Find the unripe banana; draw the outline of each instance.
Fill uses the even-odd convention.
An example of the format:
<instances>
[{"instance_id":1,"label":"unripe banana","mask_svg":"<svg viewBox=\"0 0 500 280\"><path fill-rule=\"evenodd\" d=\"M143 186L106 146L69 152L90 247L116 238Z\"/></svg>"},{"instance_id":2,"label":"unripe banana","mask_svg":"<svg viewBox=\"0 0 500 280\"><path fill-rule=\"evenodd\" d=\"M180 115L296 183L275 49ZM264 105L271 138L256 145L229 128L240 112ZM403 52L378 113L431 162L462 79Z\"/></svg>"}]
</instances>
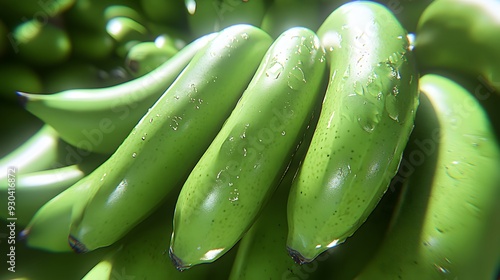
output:
<instances>
[{"instance_id":1,"label":"unripe banana","mask_svg":"<svg viewBox=\"0 0 500 280\"><path fill-rule=\"evenodd\" d=\"M88 192L73 208L70 242L76 252L83 252L112 244L150 214L168 195L172 191L178 188L215 137L247 86L272 40L268 34L258 28L248 25L235 25L221 31L218 36L196 55L176 80L141 120L112 156L95 171L70 188L78 188L88 185Z\"/></svg>"},{"instance_id":2,"label":"unripe banana","mask_svg":"<svg viewBox=\"0 0 500 280\"><path fill-rule=\"evenodd\" d=\"M67 60L71 52L71 42L66 31L48 22L42 22L32 19L17 26L13 31L11 43L15 54L18 55L27 63L39 66L45 66L58 64Z\"/></svg>"},{"instance_id":3,"label":"unripe banana","mask_svg":"<svg viewBox=\"0 0 500 280\"><path fill-rule=\"evenodd\" d=\"M213 142L193 170L184 184L176 206L170 253L175 265L181 270L202 263L212 262L232 248L252 224L263 206L274 191L283 175L311 118L316 101L322 98L321 83L325 77L326 61L324 50L320 45L319 40L313 32L305 28L292 28L283 33L268 50L252 80L236 107Z\"/></svg>"},{"instance_id":4,"label":"unripe banana","mask_svg":"<svg viewBox=\"0 0 500 280\"><path fill-rule=\"evenodd\" d=\"M158 67L177 53L178 51L174 46L170 45L161 45L154 42L142 42L133 46L129 51L125 59L125 64L128 71L135 77L139 77L144 75L150 72Z\"/></svg>"},{"instance_id":5,"label":"unripe banana","mask_svg":"<svg viewBox=\"0 0 500 280\"><path fill-rule=\"evenodd\" d=\"M404 186L404 194L393 218L392 225L380 249L366 268L356 279L384 280L397 279L485 279L497 279L497 271L500 258L500 187L500 147L489 120L484 110L471 93L452 80L435 74L429 74L420 78L421 104L417 113L416 128L410 143L415 143L409 151L409 161L414 163Z\"/></svg>"},{"instance_id":6,"label":"unripe banana","mask_svg":"<svg viewBox=\"0 0 500 280\"><path fill-rule=\"evenodd\" d=\"M106 25L106 30L109 35L117 42L116 52L119 57L125 57L129 50L135 45L140 42L151 40L149 32L145 26L131 18L122 16L119 17L116 17L109 20Z\"/></svg>"},{"instance_id":7,"label":"unripe banana","mask_svg":"<svg viewBox=\"0 0 500 280\"><path fill-rule=\"evenodd\" d=\"M112 154L123 141L140 119L177 77L197 52L217 35L214 33L200 38L191 43L169 60L145 76L114 86L96 89L75 89L47 95L40 95L24 93L18 93L24 103L26 109L56 129L60 135L62 139L80 149L102 153Z\"/></svg>"},{"instance_id":8,"label":"unripe banana","mask_svg":"<svg viewBox=\"0 0 500 280\"><path fill-rule=\"evenodd\" d=\"M418 104L417 74L405 31L390 11L382 5L367 1L356 1L342 5L327 18L318 31L318 35L328 54L331 76L316 129L307 154L290 192L288 208L289 234L287 244L291 255L298 263L307 263L326 250L344 241L355 232L371 212L387 189L390 181L396 173L404 149L413 126L415 110Z\"/></svg>"}]
</instances>

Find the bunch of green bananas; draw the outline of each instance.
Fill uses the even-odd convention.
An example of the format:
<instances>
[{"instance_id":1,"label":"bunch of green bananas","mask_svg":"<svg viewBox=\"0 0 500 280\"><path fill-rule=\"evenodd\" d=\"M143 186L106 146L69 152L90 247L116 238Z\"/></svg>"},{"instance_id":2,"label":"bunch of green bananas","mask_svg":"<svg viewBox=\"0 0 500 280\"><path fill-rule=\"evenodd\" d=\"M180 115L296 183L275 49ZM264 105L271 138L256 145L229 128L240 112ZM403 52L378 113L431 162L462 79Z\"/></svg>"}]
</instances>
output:
<instances>
[{"instance_id":1,"label":"bunch of green bananas","mask_svg":"<svg viewBox=\"0 0 500 280\"><path fill-rule=\"evenodd\" d=\"M500 278L500 123L497 111L500 100L500 28L498 0L353 1L241 0L186 1L120 0L30 0L25 2L0 1L0 41L1 106L3 136L0 143L0 209L1 279L410 279L466 279L492 280Z\"/></svg>"}]
</instances>

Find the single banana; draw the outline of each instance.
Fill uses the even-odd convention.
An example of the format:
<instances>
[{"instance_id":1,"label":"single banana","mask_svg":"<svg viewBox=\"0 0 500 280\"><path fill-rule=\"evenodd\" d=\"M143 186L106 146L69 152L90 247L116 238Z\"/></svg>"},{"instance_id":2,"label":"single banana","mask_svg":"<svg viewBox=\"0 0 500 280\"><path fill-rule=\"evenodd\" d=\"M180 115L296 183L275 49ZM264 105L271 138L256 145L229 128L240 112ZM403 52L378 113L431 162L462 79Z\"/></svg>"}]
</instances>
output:
<instances>
[{"instance_id":1,"label":"single banana","mask_svg":"<svg viewBox=\"0 0 500 280\"><path fill-rule=\"evenodd\" d=\"M391 12L383 5L367 1L355 1L342 5L327 18L318 31L318 35L328 54L331 76L316 129L307 154L290 192L288 207L289 234L287 244L291 256L299 263L311 262L322 252L343 242L356 231L375 207L388 187L390 181L397 171L403 151L413 127L415 111L418 105L417 74L405 31Z\"/></svg>"},{"instance_id":2,"label":"single banana","mask_svg":"<svg viewBox=\"0 0 500 280\"><path fill-rule=\"evenodd\" d=\"M409 161L414 163L405 184L404 195L394 216L391 228L377 254L373 256L371 263L362 271L356 279L409 279L477 279L486 280L497 279L496 275L500 259L500 206L498 202L500 198L500 147L487 116L473 94L452 80L440 75L428 74L420 78L421 101L416 120L416 132L412 137L409 155Z\"/></svg>"},{"instance_id":3,"label":"single banana","mask_svg":"<svg viewBox=\"0 0 500 280\"><path fill-rule=\"evenodd\" d=\"M106 29L107 33L117 42L116 52L119 57L124 58L130 49L132 47L138 43L152 39L147 27L133 19L128 17L123 16L119 16L111 19L107 22Z\"/></svg>"},{"instance_id":4,"label":"single banana","mask_svg":"<svg viewBox=\"0 0 500 280\"><path fill-rule=\"evenodd\" d=\"M172 191L179 188L199 159L215 137L247 86L272 40L268 34L256 27L248 25L235 25L225 29L192 59L186 68L142 119L113 155L102 166L70 188L88 188L88 193L73 208L70 242L76 252L84 252L112 244L150 214L168 195Z\"/></svg>"},{"instance_id":5,"label":"single banana","mask_svg":"<svg viewBox=\"0 0 500 280\"><path fill-rule=\"evenodd\" d=\"M9 180L5 178L0 179L0 187L1 201L3 205L8 205L10 194L13 190L13 197L15 197L13 214L16 218L16 222L20 225L27 225L38 209L51 199L75 183L93 170L103 161L103 157L94 155L92 158L86 158L82 163L46 170L21 174L16 174L13 187L9 189ZM2 207L0 211L0 218L6 219L12 215L9 215L10 210L6 207Z\"/></svg>"},{"instance_id":6,"label":"single banana","mask_svg":"<svg viewBox=\"0 0 500 280\"><path fill-rule=\"evenodd\" d=\"M123 141L140 119L177 77L196 53L215 37L216 33L197 39L180 51L173 57L147 75L115 86L96 89L75 89L47 95L18 93L26 109L56 129L62 139L80 149L90 151L109 154L113 153Z\"/></svg>"},{"instance_id":7,"label":"single banana","mask_svg":"<svg viewBox=\"0 0 500 280\"><path fill-rule=\"evenodd\" d=\"M60 64L66 61L70 57L72 47L67 31L49 22L41 22L34 18L24 22L15 27L12 32L11 45L14 51L14 53L27 63L31 65L42 66L47 66Z\"/></svg>"},{"instance_id":8,"label":"single banana","mask_svg":"<svg viewBox=\"0 0 500 280\"><path fill-rule=\"evenodd\" d=\"M139 77L144 75L150 72L158 67L177 53L178 51L174 46L170 45L160 45L155 42L142 42L133 46L129 51L125 59L125 64L128 71L135 77Z\"/></svg>"},{"instance_id":9,"label":"single banana","mask_svg":"<svg viewBox=\"0 0 500 280\"><path fill-rule=\"evenodd\" d=\"M239 102L210 146L191 173L183 186L176 205L170 253L175 265L181 270L202 263L212 262L233 247L254 222L260 211L276 188L285 171L310 120L317 100L322 98L321 83L325 77L326 61L324 49L320 46L319 39L311 30L299 27L290 29L281 34L268 50L252 80Z\"/></svg>"}]
</instances>

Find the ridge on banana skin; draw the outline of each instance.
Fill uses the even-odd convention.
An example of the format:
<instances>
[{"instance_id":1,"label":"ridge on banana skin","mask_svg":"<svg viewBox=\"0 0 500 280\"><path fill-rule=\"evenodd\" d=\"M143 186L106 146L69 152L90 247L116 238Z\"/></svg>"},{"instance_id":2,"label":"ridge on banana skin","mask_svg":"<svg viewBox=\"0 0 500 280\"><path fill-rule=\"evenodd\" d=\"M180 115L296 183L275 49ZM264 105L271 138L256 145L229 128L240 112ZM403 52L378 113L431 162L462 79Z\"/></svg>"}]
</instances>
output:
<instances>
[{"instance_id":1,"label":"ridge on banana skin","mask_svg":"<svg viewBox=\"0 0 500 280\"><path fill-rule=\"evenodd\" d=\"M140 119L174 81L196 53L210 42L218 33L211 33L194 41L178 52L171 58L147 74L127 82L110 87L93 89L75 89L49 94L34 94L22 92L17 92L19 103L27 110L54 128L63 140L82 150L106 154L112 154L123 141Z\"/></svg>"}]
</instances>

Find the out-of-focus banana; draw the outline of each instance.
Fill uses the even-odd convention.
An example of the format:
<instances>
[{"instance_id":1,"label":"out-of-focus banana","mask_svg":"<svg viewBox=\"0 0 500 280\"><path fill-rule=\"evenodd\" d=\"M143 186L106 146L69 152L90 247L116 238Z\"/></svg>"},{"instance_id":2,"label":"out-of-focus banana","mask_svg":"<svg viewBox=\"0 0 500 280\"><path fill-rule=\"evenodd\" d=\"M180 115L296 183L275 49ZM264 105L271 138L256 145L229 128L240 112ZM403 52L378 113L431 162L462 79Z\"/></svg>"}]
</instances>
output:
<instances>
[{"instance_id":1,"label":"out-of-focus banana","mask_svg":"<svg viewBox=\"0 0 500 280\"><path fill-rule=\"evenodd\" d=\"M33 19L17 25L12 32L11 45L15 54L22 58L26 63L41 66L45 66L59 64L65 61L69 58L71 51L71 42L67 32L63 29L49 22L43 22Z\"/></svg>"}]
</instances>

